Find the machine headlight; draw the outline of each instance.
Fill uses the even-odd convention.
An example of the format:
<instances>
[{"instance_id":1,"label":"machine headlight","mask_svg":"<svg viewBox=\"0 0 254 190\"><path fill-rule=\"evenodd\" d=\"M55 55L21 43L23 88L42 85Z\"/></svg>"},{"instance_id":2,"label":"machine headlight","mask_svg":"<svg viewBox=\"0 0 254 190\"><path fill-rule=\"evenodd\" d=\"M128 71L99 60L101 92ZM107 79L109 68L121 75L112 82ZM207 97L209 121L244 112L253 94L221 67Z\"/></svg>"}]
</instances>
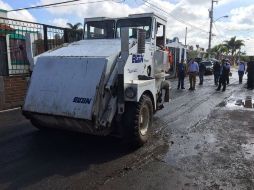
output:
<instances>
[{"instance_id":1,"label":"machine headlight","mask_svg":"<svg viewBox=\"0 0 254 190\"><path fill-rule=\"evenodd\" d=\"M126 97L127 97L131 99L135 97L136 96L136 92L134 88L132 87L128 87L125 89L125 93Z\"/></svg>"}]
</instances>

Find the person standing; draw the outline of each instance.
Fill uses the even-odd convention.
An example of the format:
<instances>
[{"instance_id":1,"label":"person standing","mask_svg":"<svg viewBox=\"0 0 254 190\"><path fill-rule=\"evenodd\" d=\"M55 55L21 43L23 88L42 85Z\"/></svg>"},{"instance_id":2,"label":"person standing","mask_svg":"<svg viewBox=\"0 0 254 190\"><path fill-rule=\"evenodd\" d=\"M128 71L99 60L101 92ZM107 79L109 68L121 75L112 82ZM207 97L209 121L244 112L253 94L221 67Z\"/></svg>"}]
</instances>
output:
<instances>
[{"instance_id":1,"label":"person standing","mask_svg":"<svg viewBox=\"0 0 254 190\"><path fill-rule=\"evenodd\" d=\"M200 62L199 65L199 78L200 82L199 85L203 85L204 73L205 75L206 68L204 62Z\"/></svg>"},{"instance_id":2,"label":"person standing","mask_svg":"<svg viewBox=\"0 0 254 190\"><path fill-rule=\"evenodd\" d=\"M178 83L178 88L176 89L180 89L181 86L181 89L185 89L184 86L184 81L186 73L186 66L183 59L182 59L180 63L179 62L177 67Z\"/></svg>"},{"instance_id":3,"label":"person standing","mask_svg":"<svg viewBox=\"0 0 254 190\"><path fill-rule=\"evenodd\" d=\"M199 72L199 66L197 62L193 60L192 59L189 65L188 71L189 75L190 86L189 90L195 90L196 80L196 76Z\"/></svg>"},{"instance_id":4,"label":"person standing","mask_svg":"<svg viewBox=\"0 0 254 190\"><path fill-rule=\"evenodd\" d=\"M222 91L225 91L226 89L227 72L228 70L226 66L225 60L224 61L223 59L222 64L220 68L220 71L219 84L217 89L215 90L220 91L222 85L223 87Z\"/></svg>"},{"instance_id":5,"label":"person standing","mask_svg":"<svg viewBox=\"0 0 254 190\"><path fill-rule=\"evenodd\" d=\"M226 81L227 85L229 85L229 81L230 69L230 63L228 59L226 61Z\"/></svg>"},{"instance_id":6,"label":"person standing","mask_svg":"<svg viewBox=\"0 0 254 190\"><path fill-rule=\"evenodd\" d=\"M254 61L250 61L249 63L248 61L247 70L247 74L248 72L247 78L248 76L247 81L247 89L252 90L254 89Z\"/></svg>"},{"instance_id":7,"label":"person standing","mask_svg":"<svg viewBox=\"0 0 254 190\"><path fill-rule=\"evenodd\" d=\"M245 70L245 66L244 62L240 62L239 65L238 71L239 79L239 84L242 84L242 80L244 75Z\"/></svg>"},{"instance_id":8,"label":"person standing","mask_svg":"<svg viewBox=\"0 0 254 190\"><path fill-rule=\"evenodd\" d=\"M216 61L213 66L214 78L214 83L217 87L219 81L220 71L220 66L221 68L219 61Z\"/></svg>"}]
</instances>

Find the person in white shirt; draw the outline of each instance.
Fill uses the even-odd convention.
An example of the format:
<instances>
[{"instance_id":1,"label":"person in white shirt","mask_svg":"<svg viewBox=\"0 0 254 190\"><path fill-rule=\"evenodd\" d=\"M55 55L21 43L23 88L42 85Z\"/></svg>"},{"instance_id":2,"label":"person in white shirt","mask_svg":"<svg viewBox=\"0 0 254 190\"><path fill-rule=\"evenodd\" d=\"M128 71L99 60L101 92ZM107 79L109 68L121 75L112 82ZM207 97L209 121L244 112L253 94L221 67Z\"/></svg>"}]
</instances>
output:
<instances>
[{"instance_id":1,"label":"person in white shirt","mask_svg":"<svg viewBox=\"0 0 254 190\"><path fill-rule=\"evenodd\" d=\"M240 62L239 65L238 71L239 79L239 84L242 84L242 80L244 75L245 69L246 71L245 67L245 63L244 62Z\"/></svg>"},{"instance_id":2,"label":"person in white shirt","mask_svg":"<svg viewBox=\"0 0 254 190\"><path fill-rule=\"evenodd\" d=\"M190 60L192 61L189 64L188 70L189 76L190 86L189 90L195 90L196 81L196 77L199 72L199 67L198 63L194 60Z\"/></svg>"}]
</instances>

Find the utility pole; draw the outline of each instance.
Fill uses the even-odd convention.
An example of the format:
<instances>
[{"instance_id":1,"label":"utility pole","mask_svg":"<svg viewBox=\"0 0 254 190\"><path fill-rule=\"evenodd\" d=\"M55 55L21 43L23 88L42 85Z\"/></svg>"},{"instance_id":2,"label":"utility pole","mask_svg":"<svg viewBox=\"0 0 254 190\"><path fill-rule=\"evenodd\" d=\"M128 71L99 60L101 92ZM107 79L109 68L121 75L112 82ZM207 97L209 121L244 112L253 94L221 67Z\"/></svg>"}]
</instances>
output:
<instances>
[{"instance_id":1,"label":"utility pole","mask_svg":"<svg viewBox=\"0 0 254 190\"><path fill-rule=\"evenodd\" d=\"M185 47L187 44L187 28L186 26L185 37Z\"/></svg>"},{"instance_id":2,"label":"utility pole","mask_svg":"<svg viewBox=\"0 0 254 190\"><path fill-rule=\"evenodd\" d=\"M208 58L210 58L211 49L211 45L212 33L213 17L213 10L215 1L217 4L218 2L218 0L212 0L211 9L209 11L210 25L209 36L208 51Z\"/></svg>"}]
</instances>

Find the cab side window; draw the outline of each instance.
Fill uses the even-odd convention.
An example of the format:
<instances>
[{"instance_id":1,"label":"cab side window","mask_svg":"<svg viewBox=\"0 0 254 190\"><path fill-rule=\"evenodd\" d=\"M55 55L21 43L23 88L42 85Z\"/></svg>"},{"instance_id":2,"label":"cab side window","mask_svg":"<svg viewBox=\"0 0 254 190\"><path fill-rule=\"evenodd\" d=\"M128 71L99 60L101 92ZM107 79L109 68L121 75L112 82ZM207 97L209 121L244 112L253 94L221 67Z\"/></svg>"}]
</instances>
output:
<instances>
[{"instance_id":1,"label":"cab side window","mask_svg":"<svg viewBox=\"0 0 254 190\"><path fill-rule=\"evenodd\" d=\"M156 27L156 46L161 47L159 48L164 48L165 44L165 26L157 22Z\"/></svg>"}]
</instances>

